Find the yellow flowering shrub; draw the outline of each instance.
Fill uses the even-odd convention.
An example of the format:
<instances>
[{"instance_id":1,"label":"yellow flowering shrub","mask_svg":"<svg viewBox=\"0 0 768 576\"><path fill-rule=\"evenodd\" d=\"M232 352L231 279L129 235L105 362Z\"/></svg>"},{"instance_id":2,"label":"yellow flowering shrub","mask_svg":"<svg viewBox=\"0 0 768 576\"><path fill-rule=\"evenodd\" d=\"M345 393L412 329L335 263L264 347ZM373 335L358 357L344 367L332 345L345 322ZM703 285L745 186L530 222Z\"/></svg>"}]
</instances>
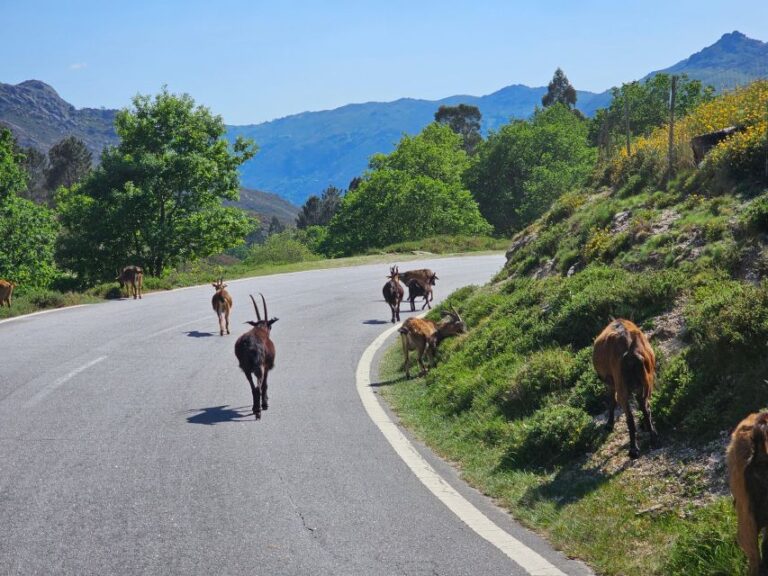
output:
<instances>
[{"instance_id":1,"label":"yellow flowering shrub","mask_svg":"<svg viewBox=\"0 0 768 576\"><path fill-rule=\"evenodd\" d=\"M695 136L719 130L731 126L737 126L742 129L720 143L708 154L705 162L707 170L713 172L749 173L759 168L764 161L768 128L768 81L762 80L724 94L709 102L702 104L685 117L675 123L674 146L675 171L694 168L694 164L690 141ZM625 181L633 173L662 178L667 168L667 158L669 142L668 126L655 129L648 137L641 137L633 142L631 155L627 156L626 149L622 147L611 161L610 174L611 183L615 185Z\"/></svg>"}]
</instances>

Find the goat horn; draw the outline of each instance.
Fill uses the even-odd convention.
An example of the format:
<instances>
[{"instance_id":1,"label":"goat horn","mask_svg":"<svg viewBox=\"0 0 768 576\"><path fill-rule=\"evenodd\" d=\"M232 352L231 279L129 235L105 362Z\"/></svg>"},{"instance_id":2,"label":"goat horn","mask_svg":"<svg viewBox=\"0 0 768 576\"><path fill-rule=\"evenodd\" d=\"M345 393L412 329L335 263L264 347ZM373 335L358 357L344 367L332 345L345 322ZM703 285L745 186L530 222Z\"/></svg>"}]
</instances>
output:
<instances>
[{"instance_id":1,"label":"goat horn","mask_svg":"<svg viewBox=\"0 0 768 576\"><path fill-rule=\"evenodd\" d=\"M268 319L267 307L265 299L262 293L260 293L261 298L263 303L264 311L264 320L267 321Z\"/></svg>"},{"instance_id":2,"label":"goat horn","mask_svg":"<svg viewBox=\"0 0 768 576\"><path fill-rule=\"evenodd\" d=\"M261 321L261 319L258 307L256 302L252 295L249 295L253 303L257 317L257 321Z\"/></svg>"}]
</instances>

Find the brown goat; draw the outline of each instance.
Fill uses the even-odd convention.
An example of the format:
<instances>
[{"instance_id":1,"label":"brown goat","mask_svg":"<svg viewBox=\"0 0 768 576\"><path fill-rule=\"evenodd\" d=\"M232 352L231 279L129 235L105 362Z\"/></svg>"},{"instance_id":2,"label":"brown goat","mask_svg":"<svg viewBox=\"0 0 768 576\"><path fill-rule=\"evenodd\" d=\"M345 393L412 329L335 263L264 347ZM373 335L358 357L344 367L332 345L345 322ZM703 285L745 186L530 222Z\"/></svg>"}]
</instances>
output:
<instances>
[{"instance_id":1,"label":"brown goat","mask_svg":"<svg viewBox=\"0 0 768 576\"><path fill-rule=\"evenodd\" d=\"M600 379L606 384L609 403L608 420L605 427L612 431L614 424L614 414L617 402L625 413L630 439L629 457L636 458L640 455L637 443L635 424L630 405L630 395L634 393L643 415L643 424L645 429L650 431L652 447L658 446L658 436L652 418L649 400L654 387L655 367L655 354L643 332L631 321L623 319L616 319L609 323L595 340L593 352L593 365Z\"/></svg>"},{"instance_id":2,"label":"brown goat","mask_svg":"<svg viewBox=\"0 0 768 576\"><path fill-rule=\"evenodd\" d=\"M256 312L257 321L247 321L253 328L238 338L235 345L235 353L240 367L245 374L251 388L253 399L253 412L256 419L260 419L262 410L268 410L268 372L274 368L275 354L275 347L270 337L271 327L279 318L268 319L267 307L264 296L260 294L263 304L265 318L261 318L258 307L254 298L250 296ZM257 377L255 385L253 376Z\"/></svg>"},{"instance_id":3,"label":"brown goat","mask_svg":"<svg viewBox=\"0 0 768 576\"><path fill-rule=\"evenodd\" d=\"M436 274L432 274L426 283L419 279L413 278L406 283L409 291L408 299L411 307L411 311L415 311L415 299L421 295L424 299L424 303L421 309L422 311L426 307L432 308L431 307L430 303L433 298L432 286L434 286L437 278Z\"/></svg>"},{"instance_id":4,"label":"brown goat","mask_svg":"<svg viewBox=\"0 0 768 576\"><path fill-rule=\"evenodd\" d=\"M398 267L393 265L390 269L389 281L383 287L382 291L384 299L391 309L391 322L400 321L400 306L404 293L404 289L400 283Z\"/></svg>"},{"instance_id":5,"label":"brown goat","mask_svg":"<svg viewBox=\"0 0 768 576\"><path fill-rule=\"evenodd\" d=\"M12 295L15 284L9 281L0 278L0 308L7 302L8 307L11 308Z\"/></svg>"},{"instance_id":6,"label":"brown goat","mask_svg":"<svg viewBox=\"0 0 768 576\"><path fill-rule=\"evenodd\" d=\"M223 336L226 325L226 333L230 335L229 322L229 317L233 304L231 296L226 290L227 284L224 283L223 278L221 278L212 285L216 291L212 298L212 306L217 315L220 329L220 335Z\"/></svg>"},{"instance_id":7,"label":"brown goat","mask_svg":"<svg viewBox=\"0 0 768 576\"><path fill-rule=\"evenodd\" d=\"M407 285L411 280L416 279L421 281L425 285L430 282L430 279L437 280L438 278L436 274L430 269L417 269L404 272L400 274L400 280ZM432 285L434 285L433 281Z\"/></svg>"},{"instance_id":8,"label":"brown goat","mask_svg":"<svg viewBox=\"0 0 768 576\"><path fill-rule=\"evenodd\" d=\"M762 576L768 574L768 501L768 412L750 414L741 421L731 435L731 440L726 453L730 489L733 496L738 519L737 540L748 558L748 576ZM762 561L759 543L760 533L762 533Z\"/></svg>"},{"instance_id":9,"label":"brown goat","mask_svg":"<svg viewBox=\"0 0 768 576\"><path fill-rule=\"evenodd\" d=\"M115 280L119 282L121 289L127 288L127 292L126 297L129 298L132 292L134 300L137 298L142 299L143 270L140 266L130 265L132 266L127 266L122 269Z\"/></svg>"},{"instance_id":10,"label":"brown goat","mask_svg":"<svg viewBox=\"0 0 768 576\"><path fill-rule=\"evenodd\" d=\"M426 353L430 366L434 365L434 358L437 347L442 340L449 336L466 332L466 325L457 312L453 309L439 323L429 320L413 317L406 320L398 331L401 335L405 365L406 378L410 378L410 360L409 353L412 349L417 351L417 358L421 371L420 375L424 375L427 370L423 360Z\"/></svg>"}]
</instances>

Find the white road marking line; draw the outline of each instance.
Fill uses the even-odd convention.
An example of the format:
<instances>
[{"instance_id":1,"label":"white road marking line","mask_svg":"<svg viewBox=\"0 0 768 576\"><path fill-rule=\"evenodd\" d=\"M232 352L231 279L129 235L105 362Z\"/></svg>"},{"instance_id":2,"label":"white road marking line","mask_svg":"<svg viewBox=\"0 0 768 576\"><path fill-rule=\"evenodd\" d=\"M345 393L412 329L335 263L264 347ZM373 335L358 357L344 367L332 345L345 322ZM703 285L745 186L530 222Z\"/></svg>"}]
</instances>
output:
<instances>
[{"instance_id":1,"label":"white road marking line","mask_svg":"<svg viewBox=\"0 0 768 576\"><path fill-rule=\"evenodd\" d=\"M27 408L37 403L62 385L82 372L107 358L107 356L101 356L70 372L64 376L56 380L42 389L29 400L26 404Z\"/></svg>"},{"instance_id":2,"label":"white road marking line","mask_svg":"<svg viewBox=\"0 0 768 576\"><path fill-rule=\"evenodd\" d=\"M22 315L11 317L6 319L0 320L0 324L28 318L39 315L46 314L54 312L87 306L89 304L82 304L78 305L75 305L57 308L48 309L40 311Z\"/></svg>"},{"instance_id":3,"label":"white road marking line","mask_svg":"<svg viewBox=\"0 0 768 576\"><path fill-rule=\"evenodd\" d=\"M479 535L495 546L532 576L566 576L563 572L540 555L506 532L493 522L445 481L418 452L383 409L371 388L370 373L374 355L399 326L397 325L380 334L364 352L358 364L356 375L356 387L365 408L370 418L379 428L396 452L423 484L440 500L466 524Z\"/></svg>"}]
</instances>

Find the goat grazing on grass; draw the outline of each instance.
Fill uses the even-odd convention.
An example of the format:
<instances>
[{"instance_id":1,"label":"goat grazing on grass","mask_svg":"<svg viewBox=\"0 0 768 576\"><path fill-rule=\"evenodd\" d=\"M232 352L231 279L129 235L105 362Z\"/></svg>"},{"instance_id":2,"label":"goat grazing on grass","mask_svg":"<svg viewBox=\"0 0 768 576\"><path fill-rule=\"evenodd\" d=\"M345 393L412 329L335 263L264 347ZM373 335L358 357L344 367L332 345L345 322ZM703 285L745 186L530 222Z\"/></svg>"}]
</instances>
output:
<instances>
[{"instance_id":1,"label":"goat grazing on grass","mask_svg":"<svg viewBox=\"0 0 768 576\"><path fill-rule=\"evenodd\" d=\"M417 359L421 370L420 375L424 375L427 370L423 360L425 355L429 355L428 362L430 366L434 365L436 349L440 342L448 336L467 332L466 325L456 310L451 310L440 322L436 322L416 317L408 318L398 330L401 335L405 365L406 378L410 378L410 360L409 353L412 349L417 351Z\"/></svg>"},{"instance_id":2,"label":"goat grazing on grass","mask_svg":"<svg viewBox=\"0 0 768 576\"><path fill-rule=\"evenodd\" d=\"M383 287L382 292L384 298L391 310L391 322L400 321L400 306L404 293L404 289L400 283L398 267L393 265L390 269L389 281Z\"/></svg>"},{"instance_id":3,"label":"goat grazing on grass","mask_svg":"<svg viewBox=\"0 0 768 576\"><path fill-rule=\"evenodd\" d=\"M0 278L0 307L7 303L7 304L10 309L11 305L13 291L15 284L9 281Z\"/></svg>"},{"instance_id":4,"label":"goat grazing on grass","mask_svg":"<svg viewBox=\"0 0 768 576\"><path fill-rule=\"evenodd\" d=\"M606 385L609 403L608 420L605 427L612 431L614 424L614 414L617 402L625 413L630 439L629 457L636 458L640 455L636 439L635 421L631 412L630 395L634 394L642 412L644 428L650 432L652 448L658 446L658 436L652 418L649 401L654 386L655 368L655 354L645 335L633 322L623 319L616 319L609 323L595 340L593 352L593 365L599 377Z\"/></svg>"},{"instance_id":5,"label":"goat grazing on grass","mask_svg":"<svg viewBox=\"0 0 768 576\"><path fill-rule=\"evenodd\" d=\"M426 307L432 308L431 307L430 303L433 298L432 286L434 286L437 278L436 274L432 274L426 283L419 279L414 278L407 282L407 286L409 291L408 299L410 303L411 311L415 311L415 299L421 295L424 299L424 303L421 309L422 311Z\"/></svg>"},{"instance_id":6,"label":"goat grazing on grass","mask_svg":"<svg viewBox=\"0 0 768 576\"><path fill-rule=\"evenodd\" d=\"M226 326L226 333L230 335L229 322L229 317L233 304L231 296L226 290L227 285L224 283L223 278L221 278L212 285L216 291L212 298L212 306L217 315L220 329L220 334L222 337Z\"/></svg>"},{"instance_id":7,"label":"goat grazing on grass","mask_svg":"<svg viewBox=\"0 0 768 576\"><path fill-rule=\"evenodd\" d=\"M262 410L268 410L268 373L274 367L275 355L275 347L270 338L271 327L279 318L268 319L267 306L263 294L260 294L263 304L265 318L261 318L258 307L254 298L250 296L256 312L257 321L247 321L253 328L238 338L235 345L235 353L240 367L245 374L251 388L253 399L253 412L256 419L260 419ZM253 375L256 379L255 385Z\"/></svg>"},{"instance_id":8,"label":"goat grazing on grass","mask_svg":"<svg viewBox=\"0 0 768 576\"><path fill-rule=\"evenodd\" d=\"M137 298L142 299L143 268L138 266L132 265L123 268L119 273L116 279L119 283L122 291L125 287L127 290L126 298L129 298L132 292L134 300Z\"/></svg>"},{"instance_id":9,"label":"goat grazing on grass","mask_svg":"<svg viewBox=\"0 0 768 576\"><path fill-rule=\"evenodd\" d=\"M748 576L768 576L768 489L768 412L750 414L741 421L733 432L726 454L730 489L733 496L738 519L737 540L748 558ZM759 543L759 537L762 532L762 560Z\"/></svg>"}]
</instances>

